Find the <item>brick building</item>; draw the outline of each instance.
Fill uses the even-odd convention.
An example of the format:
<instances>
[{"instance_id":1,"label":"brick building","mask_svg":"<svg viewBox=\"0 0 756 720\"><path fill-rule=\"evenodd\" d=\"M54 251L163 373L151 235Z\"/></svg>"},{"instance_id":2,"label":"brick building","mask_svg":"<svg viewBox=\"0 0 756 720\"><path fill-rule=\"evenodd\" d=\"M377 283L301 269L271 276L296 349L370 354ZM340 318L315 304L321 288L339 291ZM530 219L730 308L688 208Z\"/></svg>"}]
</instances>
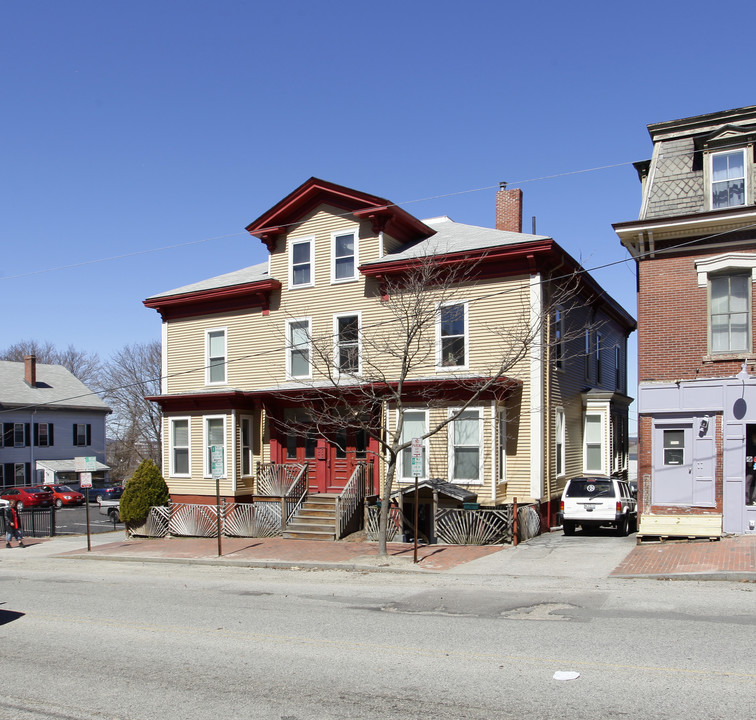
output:
<instances>
[{"instance_id":1,"label":"brick building","mask_svg":"<svg viewBox=\"0 0 756 720\"><path fill-rule=\"evenodd\" d=\"M725 533L756 532L756 355L754 351L753 284L756 278L756 228L754 143L756 139L756 106L648 125L653 145L652 159L635 164L643 187L639 220L613 225L623 244L636 259L638 272L639 452L638 460L640 535L716 536Z\"/></svg>"}]
</instances>

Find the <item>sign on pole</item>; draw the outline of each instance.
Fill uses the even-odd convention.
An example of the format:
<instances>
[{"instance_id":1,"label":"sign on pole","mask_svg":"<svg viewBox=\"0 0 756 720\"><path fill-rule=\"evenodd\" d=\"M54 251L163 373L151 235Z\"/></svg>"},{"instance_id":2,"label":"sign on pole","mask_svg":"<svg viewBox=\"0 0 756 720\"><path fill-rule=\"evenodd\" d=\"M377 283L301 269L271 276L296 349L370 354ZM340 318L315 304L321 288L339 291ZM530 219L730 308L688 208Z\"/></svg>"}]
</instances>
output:
<instances>
[{"instance_id":1,"label":"sign on pole","mask_svg":"<svg viewBox=\"0 0 756 720\"><path fill-rule=\"evenodd\" d=\"M80 487L85 488L92 488L92 472L81 472L80 475Z\"/></svg>"},{"instance_id":2,"label":"sign on pole","mask_svg":"<svg viewBox=\"0 0 756 720\"><path fill-rule=\"evenodd\" d=\"M93 472L97 470L97 462L95 456L87 456L83 457L74 457L74 469L76 473Z\"/></svg>"},{"instance_id":3,"label":"sign on pole","mask_svg":"<svg viewBox=\"0 0 756 720\"><path fill-rule=\"evenodd\" d=\"M424 466L423 459L423 440L420 438L413 438L411 442L411 474L415 477L419 477L423 475Z\"/></svg>"},{"instance_id":4,"label":"sign on pole","mask_svg":"<svg viewBox=\"0 0 756 720\"><path fill-rule=\"evenodd\" d=\"M224 449L222 445L213 445L210 447L211 455L211 467L212 477L215 479L222 477L224 473L224 464L223 451Z\"/></svg>"}]
</instances>

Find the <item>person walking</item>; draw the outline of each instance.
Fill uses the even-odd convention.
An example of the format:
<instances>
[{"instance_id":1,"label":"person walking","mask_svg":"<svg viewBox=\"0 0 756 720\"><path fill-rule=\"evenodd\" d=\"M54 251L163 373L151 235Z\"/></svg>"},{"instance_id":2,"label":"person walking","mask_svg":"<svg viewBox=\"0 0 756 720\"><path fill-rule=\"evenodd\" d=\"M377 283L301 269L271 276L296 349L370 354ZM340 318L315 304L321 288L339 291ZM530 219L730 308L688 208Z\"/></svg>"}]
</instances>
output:
<instances>
[{"instance_id":1,"label":"person walking","mask_svg":"<svg viewBox=\"0 0 756 720\"><path fill-rule=\"evenodd\" d=\"M16 508L16 500L10 500L8 505L3 508L3 515L5 528L6 544L6 548L11 548L11 539L15 537L18 541L19 547L24 547L20 516Z\"/></svg>"}]
</instances>

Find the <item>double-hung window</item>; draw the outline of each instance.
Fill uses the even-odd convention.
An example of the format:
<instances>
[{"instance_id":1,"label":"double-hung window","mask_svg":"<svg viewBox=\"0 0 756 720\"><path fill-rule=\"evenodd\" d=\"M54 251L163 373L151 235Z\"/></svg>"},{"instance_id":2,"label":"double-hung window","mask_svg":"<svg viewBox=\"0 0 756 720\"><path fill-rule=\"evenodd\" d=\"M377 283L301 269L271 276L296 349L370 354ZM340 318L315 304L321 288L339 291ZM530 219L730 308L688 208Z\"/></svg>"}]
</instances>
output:
<instances>
[{"instance_id":1,"label":"double-hung window","mask_svg":"<svg viewBox=\"0 0 756 720\"><path fill-rule=\"evenodd\" d=\"M53 445L53 423L39 423L34 425L35 437L35 445L42 447L49 447Z\"/></svg>"},{"instance_id":2,"label":"double-hung window","mask_svg":"<svg viewBox=\"0 0 756 720\"><path fill-rule=\"evenodd\" d=\"M742 148L732 151L715 153L711 154L711 205L712 209L724 208L744 205L746 201L746 193L745 152Z\"/></svg>"},{"instance_id":3,"label":"double-hung window","mask_svg":"<svg viewBox=\"0 0 756 720\"><path fill-rule=\"evenodd\" d=\"M586 413L584 420L584 471L587 473L594 473L605 474L604 461L604 428L603 415L600 413Z\"/></svg>"},{"instance_id":4,"label":"double-hung window","mask_svg":"<svg viewBox=\"0 0 756 720\"><path fill-rule=\"evenodd\" d=\"M556 463L556 473L557 477L565 475L565 416L563 407L555 409L555 429Z\"/></svg>"},{"instance_id":5,"label":"double-hung window","mask_svg":"<svg viewBox=\"0 0 756 720\"><path fill-rule=\"evenodd\" d=\"M73 424L73 446L87 446L91 445L91 424Z\"/></svg>"},{"instance_id":6,"label":"double-hung window","mask_svg":"<svg viewBox=\"0 0 756 720\"><path fill-rule=\"evenodd\" d=\"M13 443L14 447L24 447L26 444L25 423L14 423L13 436Z\"/></svg>"},{"instance_id":7,"label":"double-hung window","mask_svg":"<svg viewBox=\"0 0 756 720\"><path fill-rule=\"evenodd\" d=\"M356 279L356 270L358 263L358 240L356 231L332 233L332 283L350 281Z\"/></svg>"},{"instance_id":8,"label":"double-hung window","mask_svg":"<svg viewBox=\"0 0 756 720\"><path fill-rule=\"evenodd\" d=\"M311 322L309 318L287 321L288 348L287 353L287 373L290 378L311 377Z\"/></svg>"},{"instance_id":9,"label":"double-hung window","mask_svg":"<svg viewBox=\"0 0 756 720\"><path fill-rule=\"evenodd\" d=\"M427 411L423 410L405 410L403 416L402 443L409 442L414 438L422 437L427 432L428 424L428 418ZM400 479L406 481L414 479L412 472L411 453L411 447L406 447L401 454L401 472ZM422 459L422 475L419 477L427 477L428 473L427 456L427 439L423 442Z\"/></svg>"},{"instance_id":10,"label":"double-hung window","mask_svg":"<svg viewBox=\"0 0 756 720\"><path fill-rule=\"evenodd\" d=\"M227 465L225 455L225 416L219 416L213 417L209 416L205 418L205 445L206 449L205 456L205 477L212 477L212 446L224 448L223 467L224 471L222 477L226 477L226 473Z\"/></svg>"},{"instance_id":11,"label":"double-hung window","mask_svg":"<svg viewBox=\"0 0 756 720\"><path fill-rule=\"evenodd\" d=\"M241 420L241 471L243 476L250 476L252 472L253 449L252 444L252 430L253 426L251 417L243 417Z\"/></svg>"},{"instance_id":12,"label":"double-hung window","mask_svg":"<svg viewBox=\"0 0 756 720\"><path fill-rule=\"evenodd\" d=\"M585 376L586 380L590 380L591 376L591 333L589 328L586 328L585 333L584 343L585 343L584 349L585 365Z\"/></svg>"},{"instance_id":13,"label":"double-hung window","mask_svg":"<svg viewBox=\"0 0 756 720\"><path fill-rule=\"evenodd\" d=\"M441 304L438 309L437 332L437 365L442 368L466 368L468 357L468 336L467 303Z\"/></svg>"},{"instance_id":14,"label":"double-hung window","mask_svg":"<svg viewBox=\"0 0 756 720\"><path fill-rule=\"evenodd\" d=\"M553 322L553 352L554 364L557 369L563 369L564 349L564 311L561 306L557 306L554 311Z\"/></svg>"},{"instance_id":15,"label":"double-hung window","mask_svg":"<svg viewBox=\"0 0 756 720\"><path fill-rule=\"evenodd\" d=\"M751 279L750 275L737 274L739 275L728 275L710 276L710 348L712 353L749 351L750 346L750 310L751 304L750 291Z\"/></svg>"},{"instance_id":16,"label":"double-hung window","mask_svg":"<svg viewBox=\"0 0 756 720\"><path fill-rule=\"evenodd\" d=\"M226 329L222 328L206 330L206 384L225 384L227 381L227 338Z\"/></svg>"},{"instance_id":17,"label":"double-hung window","mask_svg":"<svg viewBox=\"0 0 756 720\"><path fill-rule=\"evenodd\" d=\"M622 389L622 353L619 345L615 346L615 351L614 355L615 359L615 387L618 391Z\"/></svg>"},{"instance_id":18,"label":"double-hung window","mask_svg":"<svg viewBox=\"0 0 756 720\"><path fill-rule=\"evenodd\" d=\"M170 476L190 476L190 418L172 418L170 422L171 459Z\"/></svg>"},{"instance_id":19,"label":"double-hung window","mask_svg":"<svg viewBox=\"0 0 756 720\"><path fill-rule=\"evenodd\" d=\"M482 422L480 408L470 408L463 411L451 424L449 435L449 460L450 474L452 482L471 483L478 483L482 481L482 435L481 428Z\"/></svg>"},{"instance_id":20,"label":"double-hung window","mask_svg":"<svg viewBox=\"0 0 756 720\"><path fill-rule=\"evenodd\" d=\"M359 332L360 318L358 314L334 316L334 328L336 337L335 360L336 367L340 372L356 374L360 371Z\"/></svg>"},{"instance_id":21,"label":"double-hung window","mask_svg":"<svg viewBox=\"0 0 756 720\"><path fill-rule=\"evenodd\" d=\"M596 333L595 340L594 350L596 374L596 382L601 384L602 378L602 363L601 363L603 347L603 339L601 333Z\"/></svg>"},{"instance_id":22,"label":"double-hung window","mask_svg":"<svg viewBox=\"0 0 756 720\"><path fill-rule=\"evenodd\" d=\"M291 241L290 252L290 278L289 276L290 287L309 287L314 285L314 264L313 251L314 241L311 237L307 239L297 240Z\"/></svg>"}]
</instances>

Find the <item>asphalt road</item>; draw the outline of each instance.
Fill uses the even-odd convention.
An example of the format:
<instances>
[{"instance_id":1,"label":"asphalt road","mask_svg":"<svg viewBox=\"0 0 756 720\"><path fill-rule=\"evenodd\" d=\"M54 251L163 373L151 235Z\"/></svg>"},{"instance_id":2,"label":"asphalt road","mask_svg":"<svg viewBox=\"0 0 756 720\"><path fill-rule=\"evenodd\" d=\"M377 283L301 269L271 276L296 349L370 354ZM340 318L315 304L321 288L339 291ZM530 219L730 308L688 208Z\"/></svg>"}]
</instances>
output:
<instances>
[{"instance_id":1,"label":"asphalt road","mask_svg":"<svg viewBox=\"0 0 756 720\"><path fill-rule=\"evenodd\" d=\"M0 555L0 630L0 718L41 719L184 720L190 718L530 718L729 718L744 716L756 703L756 674L750 653L756 645L756 587L749 584L608 579L602 567L589 564L593 548L603 541L626 542L632 539L568 538L575 553L576 573L519 575L481 573L424 575L256 570L36 557L15 549ZM568 682L553 679L556 671L576 671L581 676ZM556 553L541 545L532 556L533 564Z\"/></svg>"}]
</instances>

